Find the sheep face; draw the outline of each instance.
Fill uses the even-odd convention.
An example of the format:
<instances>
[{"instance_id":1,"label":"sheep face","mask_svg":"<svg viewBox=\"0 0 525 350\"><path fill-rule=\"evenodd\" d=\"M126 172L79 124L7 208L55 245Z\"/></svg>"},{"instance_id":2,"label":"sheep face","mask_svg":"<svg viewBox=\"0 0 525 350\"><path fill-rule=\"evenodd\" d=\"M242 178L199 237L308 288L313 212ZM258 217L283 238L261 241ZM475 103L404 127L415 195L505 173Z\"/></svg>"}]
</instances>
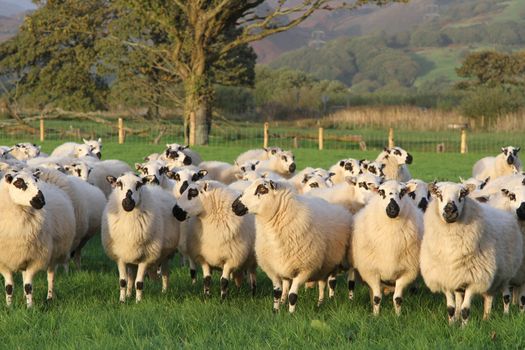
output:
<instances>
[{"instance_id":1,"label":"sheep face","mask_svg":"<svg viewBox=\"0 0 525 350\"><path fill-rule=\"evenodd\" d=\"M89 140L83 139L84 144L88 145L89 146L92 153L99 159L101 159L102 153L101 155L102 147L102 142L101 138L98 138L98 140Z\"/></svg>"},{"instance_id":2,"label":"sheep face","mask_svg":"<svg viewBox=\"0 0 525 350\"><path fill-rule=\"evenodd\" d=\"M39 156L40 154L40 147L35 144L27 143L19 143L12 147L10 150L11 155L17 159L20 160L28 160Z\"/></svg>"},{"instance_id":3,"label":"sheep face","mask_svg":"<svg viewBox=\"0 0 525 350\"><path fill-rule=\"evenodd\" d=\"M38 210L42 209L45 204L45 199L43 194L37 184L38 171L33 174L25 171L20 172L9 172L4 176L5 180L9 185L9 194L13 202L21 206L31 207Z\"/></svg>"},{"instance_id":4,"label":"sheep face","mask_svg":"<svg viewBox=\"0 0 525 350\"><path fill-rule=\"evenodd\" d=\"M333 173L324 172L318 172L314 171L314 172L304 175L302 182L303 187L302 189L303 193L309 192L313 188L323 188L334 187L330 177L334 175Z\"/></svg>"},{"instance_id":5,"label":"sheep face","mask_svg":"<svg viewBox=\"0 0 525 350\"><path fill-rule=\"evenodd\" d=\"M296 169L295 158L293 154L291 152L287 151L283 151L275 154L274 157L278 160L277 164L278 168L279 168L277 172L280 173L287 173L292 174L294 173Z\"/></svg>"},{"instance_id":6,"label":"sheep face","mask_svg":"<svg viewBox=\"0 0 525 350\"><path fill-rule=\"evenodd\" d=\"M255 171L260 162L261 161L255 160L250 160L252 161L247 161L242 164L238 164L236 163L237 168L243 173L245 173L249 171Z\"/></svg>"},{"instance_id":7,"label":"sheep face","mask_svg":"<svg viewBox=\"0 0 525 350\"><path fill-rule=\"evenodd\" d=\"M90 174L92 170L93 169L84 162L77 162L66 165L63 167L66 173L80 178L85 181L88 181L89 174Z\"/></svg>"},{"instance_id":8,"label":"sheep face","mask_svg":"<svg viewBox=\"0 0 525 350\"><path fill-rule=\"evenodd\" d=\"M351 158L345 159L344 159L338 162L339 167L343 168L343 171L344 177L349 176L358 176L361 172L361 166L360 161Z\"/></svg>"},{"instance_id":9,"label":"sheep face","mask_svg":"<svg viewBox=\"0 0 525 350\"><path fill-rule=\"evenodd\" d=\"M520 147L507 146L502 148L501 151L506 158L506 161L508 165L511 165L515 164L515 163L516 158L518 158L518 152L520 151Z\"/></svg>"},{"instance_id":10,"label":"sheep face","mask_svg":"<svg viewBox=\"0 0 525 350\"><path fill-rule=\"evenodd\" d=\"M382 177L386 176L385 175L383 171L386 165L383 163L378 162L374 161L375 162L367 162L369 163L364 166L365 171L376 176Z\"/></svg>"},{"instance_id":11,"label":"sheep face","mask_svg":"<svg viewBox=\"0 0 525 350\"><path fill-rule=\"evenodd\" d=\"M360 175L356 177L346 177L345 180L348 185L355 187L355 198L356 202L363 205L367 203L383 182L383 178L374 175L369 173L365 173Z\"/></svg>"},{"instance_id":12,"label":"sheep face","mask_svg":"<svg viewBox=\"0 0 525 350\"><path fill-rule=\"evenodd\" d=\"M425 212L428 206L431 196L426 183L420 180L413 179L409 181L408 180L407 185L412 189L408 193L409 199L410 197L421 211Z\"/></svg>"},{"instance_id":13,"label":"sheep face","mask_svg":"<svg viewBox=\"0 0 525 350\"><path fill-rule=\"evenodd\" d=\"M107 176L107 181L111 184L118 199L121 203L122 207L125 211L130 212L137 206L140 205L141 195L142 190L143 186L146 182L146 180L134 174L134 173L129 172L124 174L118 178L111 176Z\"/></svg>"},{"instance_id":14,"label":"sheep face","mask_svg":"<svg viewBox=\"0 0 525 350\"><path fill-rule=\"evenodd\" d=\"M164 162L156 160L157 161L151 161L142 164L138 163L135 164L136 169L149 184L160 185L160 181L163 175L168 172L168 168Z\"/></svg>"},{"instance_id":15,"label":"sheep face","mask_svg":"<svg viewBox=\"0 0 525 350\"><path fill-rule=\"evenodd\" d=\"M242 195L235 200L232 205L232 209L237 216L242 216L248 213L258 214L264 212L270 215L277 210L276 205L278 199L276 198L277 192L281 185L271 180L257 179L249 186L245 190Z\"/></svg>"},{"instance_id":16,"label":"sheep face","mask_svg":"<svg viewBox=\"0 0 525 350\"><path fill-rule=\"evenodd\" d=\"M181 151L177 151L169 149L165 151L165 155L167 163L170 168L188 166L192 164L192 160L190 156L187 155Z\"/></svg>"},{"instance_id":17,"label":"sheep face","mask_svg":"<svg viewBox=\"0 0 525 350\"><path fill-rule=\"evenodd\" d=\"M519 221L525 221L525 188L517 188L512 190L504 189L501 190L502 195L506 198L510 207L514 210L517 217Z\"/></svg>"},{"instance_id":18,"label":"sheep face","mask_svg":"<svg viewBox=\"0 0 525 350\"><path fill-rule=\"evenodd\" d=\"M384 151L388 152L386 157L392 157L396 158L397 162L399 165L406 164L411 164L413 160L413 158L411 154L410 154L405 150L399 147L395 147Z\"/></svg>"},{"instance_id":19,"label":"sheep face","mask_svg":"<svg viewBox=\"0 0 525 350\"><path fill-rule=\"evenodd\" d=\"M436 200L438 204L437 206L440 218L446 223L450 224L456 222L461 217L468 194L474 189L474 186L468 185L458 184L447 182L441 183L433 183L429 184L429 190L432 197Z\"/></svg>"},{"instance_id":20,"label":"sheep face","mask_svg":"<svg viewBox=\"0 0 525 350\"><path fill-rule=\"evenodd\" d=\"M95 158L97 157L92 151L92 149L90 145L84 144L79 145L75 146L74 154L76 158L80 158L89 157Z\"/></svg>"},{"instance_id":21,"label":"sheep face","mask_svg":"<svg viewBox=\"0 0 525 350\"><path fill-rule=\"evenodd\" d=\"M176 198L178 198L185 192L189 185L203 179L208 173L207 170L202 170L196 171L189 169L184 168L174 172L169 170L166 174L167 177L175 181L175 185L173 189L173 193Z\"/></svg>"},{"instance_id":22,"label":"sheep face","mask_svg":"<svg viewBox=\"0 0 525 350\"><path fill-rule=\"evenodd\" d=\"M394 219L398 217L406 204L406 201L403 199L409 190L405 184L398 182L394 180L389 180L380 185L377 191L377 194L382 204L385 209L386 214L389 218Z\"/></svg>"},{"instance_id":23,"label":"sheep face","mask_svg":"<svg viewBox=\"0 0 525 350\"><path fill-rule=\"evenodd\" d=\"M204 211L203 198L207 196L209 187L208 183L204 183L201 187L199 184L193 184L189 185L187 189L183 193L177 200L177 205L179 209L177 209L178 213L176 213L174 208L174 214L176 218L180 221L182 221L188 217L196 217L200 215Z\"/></svg>"}]
</instances>

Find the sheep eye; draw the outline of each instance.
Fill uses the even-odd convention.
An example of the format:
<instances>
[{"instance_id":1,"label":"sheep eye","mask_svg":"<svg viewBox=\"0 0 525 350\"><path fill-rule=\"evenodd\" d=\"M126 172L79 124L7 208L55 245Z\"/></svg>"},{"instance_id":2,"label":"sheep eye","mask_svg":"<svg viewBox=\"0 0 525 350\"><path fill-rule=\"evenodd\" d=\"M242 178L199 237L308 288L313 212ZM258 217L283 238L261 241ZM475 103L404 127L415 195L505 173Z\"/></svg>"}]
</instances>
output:
<instances>
[{"instance_id":1,"label":"sheep eye","mask_svg":"<svg viewBox=\"0 0 525 350\"><path fill-rule=\"evenodd\" d=\"M188 190L188 200L190 200L195 197L197 197L199 193L197 189L192 188Z\"/></svg>"},{"instance_id":2,"label":"sheep eye","mask_svg":"<svg viewBox=\"0 0 525 350\"><path fill-rule=\"evenodd\" d=\"M256 188L255 195L266 194L270 191L263 185L261 184Z\"/></svg>"},{"instance_id":3,"label":"sheep eye","mask_svg":"<svg viewBox=\"0 0 525 350\"><path fill-rule=\"evenodd\" d=\"M19 178L13 182L13 184L15 187L24 191L27 190L27 186L23 179Z\"/></svg>"},{"instance_id":4,"label":"sheep eye","mask_svg":"<svg viewBox=\"0 0 525 350\"><path fill-rule=\"evenodd\" d=\"M408 196L414 200L415 200L416 195L415 192L410 192L409 191Z\"/></svg>"},{"instance_id":5,"label":"sheep eye","mask_svg":"<svg viewBox=\"0 0 525 350\"><path fill-rule=\"evenodd\" d=\"M252 165L251 168L252 171L255 171L255 167L256 169L255 165Z\"/></svg>"},{"instance_id":6,"label":"sheep eye","mask_svg":"<svg viewBox=\"0 0 525 350\"><path fill-rule=\"evenodd\" d=\"M360 182L359 184L358 182L358 187L363 188L366 190L368 190L368 187L366 183L364 182Z\"/></svg>"},{"instance_id":7,"label":"sheep eye","mask_svg":"<svg viewBox=\"0 0 525 350\"><path fill-rule=\"evenodd\" d=\"M352 165L350 163L346 163L344 166L345 171L346 170L350 170L351 172L352 168Z\"/></svg>"},{"instance_id":8,"label":"sheep eye","mask_svg":"<svg viewBox=\"0 0 525 350\"><path fill-rule=\"evenodd\" d=\"M399 150L395 150L394 153L396 155L401 156L401 152Z\"/></svg>"},{"instance_id":9,"label":"sheep eye","mask_svg":"<svg viewBox=\"0 0 525 350\"><path fill-rule=\"evenodd\" d=\"M287 157L286 156L282 156L282 159L286 162L287 161Z\"/></svg>"},{"instance_id":10,"label":"sheep eye","mask_svg":"<svg viewBox=\"0 0 525 350\"><path fill-rule=\"evenodd\" d=\"M406 188L402 188L404 189L401 189L399 193L399 197L400 199L406 194L408 190Z\"/></svg>"},{"instance_id":11,"label":"sheep eye","mask_svg":"<svg viewBox=\"0 0 525 350\"><path fill-rule=\"evenodd\" d=\"M241 169L242 172L245 172L246 171L244 166L242 166Z\"/></svg>"},{"instance_id":12,"label":"sheep eye","mask_svg":"<svg viewBox=\"0 0 525 350\"><path fill-rule=\"evenodd\" d=\"M384 199L386 198L385 191L381 189L381 190L378 191L378 194Z\"/></svg>"},{"instance_id":13,"label":"sheep eye","mask_svg":"<svg viewBox=\"0 0 525 350\"><path fill-rule=\"evenodd\" d=\"M121 191L123 189L123 185L121 181L119 181L115 184L119 187L120 187Z\"/></svg>"},{"instance_id":14,"label":"sheep eye","mask_svg":"<svg viewBox=\"0 0 525 350\"><path fill-rule=\"evenodd\" d=\"M192 181L195 182L199 180L199 174L195 173L197 174L193 174L192 177Z\"/></svg>"},{"instance_id":15,"label":"sheep eye","mask_svg":"<svg viewBox=\"0 0 525 350\"><path fill-rule=\"evenodd\" d=\"M316 182L315 182L308 185L312 188L319 188L319 184Z\"/></svg>"},{"instance_id":16,"label":"sheep eye","mask_svg":"<svg viewBox=\"0 0 525 350\"><path fill-rule=\"evenodd\" d=\"M509 194L509 198L511 201L515 201L516 199L516 197L514 193L510 193L512 194Z\"/></svg>"}]
</instances>

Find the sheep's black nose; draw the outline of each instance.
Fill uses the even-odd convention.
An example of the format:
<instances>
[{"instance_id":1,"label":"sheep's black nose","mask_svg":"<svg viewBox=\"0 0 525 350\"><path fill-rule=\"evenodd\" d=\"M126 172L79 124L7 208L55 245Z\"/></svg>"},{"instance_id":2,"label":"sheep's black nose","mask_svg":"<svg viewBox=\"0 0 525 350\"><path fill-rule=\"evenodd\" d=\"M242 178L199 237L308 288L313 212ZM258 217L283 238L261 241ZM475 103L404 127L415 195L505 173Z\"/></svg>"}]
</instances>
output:
<instances>
[{"instance_id":1,"label":"sheep's black nose","mask_svg":"<svg viewBox=\"0 0 525 350\"><path fill-rule=\"evenodd\" d=\"M408 153L406 158L406 162L407 164L411 164L413 162L413 158L411 154Z\"/></svg>"},{"instance_id":2,"label":"sheep's black nose","mask_svg":"<svg viewBox=\"0 0 525 350\"><path fill-rule=\"evenodd\" d=\"M129 212L133 210L135 206L135 202L132 198L128 197L127 197L122 200L122 206L125 211Z\"/></svg>"},{"instance_id":3,"label":"sheep's black nose","mask_svg":"<svg viewBox=\"0 0 525 350\"><path fill-rule=\"evenodd\" d=\"M426 198L422 198L418 205L418 208L422 210L424 212L426 212L426 210L428 206L428 200Z\"/></svg>"},{"instance_id":4,"label":"sheep's black nose","mask_svg":"<svg viewBox=\"0 0 525 350\"><path fill-rule=\"evenodd\" d=\"M296 169L296 167L295 163L292 163L289 167L289 171L290 173L294 173Z\"/></svg>"},{"instance_id":5,"label":"sheep's black nose","mask_svg":"<svg viewBox=\"0 0 525 350\"><path fill-rule=\"evenodd\" d=\"M188 166L192 164L192 160L191 157L187 156L186 157L183 162L184 165Z\"/></svg>"},{"instance_id":6,"label":"sheep's black nose","mask_svg":"<svg viewBox=\"0 0 525 350\"><path fill-rule=\"evenodd\" d=\"M172 210L172 212L174 216L177 220L182 221L186 220L187 216L187 213L181 208L177 205L175 205Z\"/></svg>"},{"instance_id":7,"label":"sheep's black nose","mask_svg":"<svg viewBox=\"0 0 525 350\"><path fill-rule=\"evenodd\" d=\"M395 218L399 215L400 209L399 205L397 203L394 199L390 199L390 201L386 209L386 213L389 218Z\"/></svg>"},{"instance_id":8,"label":"sheep's black nose","mask_svg":"<svg viewBox=\"0 0 525 350\"><path fill-rule=\"evenodd\" d=\"M248 213L248 208L240 201L241 196L240 196L233 202L232 207L232 211L238 216L243 216Z\"/></svg>"},{"instance_id":9,"label":"sheep's black nose","mask_svg":"<svg viewBox=\"0 0 525 350\"><path fill-rule=\"evenodd\" d=\"M522 202L519 208L517 210L516 208L516 213L519 220L525 220L525 202Z\"/></svg>"},{"instance_id":10,"label":"sheep's black nose","mask_svg":"<svg viewBox=\"0 0 525 350\"><path fill-rule=\"evenodd\" d=\"M511 165L514 163L514 157L511 155L510 154L507 158L507 162L510 166Z\"/></svg>"},{"instance_id":11,"label":"sheep's black nose","mask_svg":"<svg viewBox=\"0 0 525 350\"><path fill-rule=\"evenodd\" d=\"M446 222L448 223L452 223L456 221L459 215L458 209L455 203L451 202L449 202L444 208L443 216Z\"/></svg>"},{"instance_id":12,"label":"sheep's black nose","mask_svg":"<svg viewBox=\"0 0 525 350\"><path fill-rule=\"evenodd\" d=\"M40 190L36 193L38 194L30 200L30 203L33 208L38 210L43 208L46 203L45 204L45 199L42 192Z\"/></svg>"}]
</instances>

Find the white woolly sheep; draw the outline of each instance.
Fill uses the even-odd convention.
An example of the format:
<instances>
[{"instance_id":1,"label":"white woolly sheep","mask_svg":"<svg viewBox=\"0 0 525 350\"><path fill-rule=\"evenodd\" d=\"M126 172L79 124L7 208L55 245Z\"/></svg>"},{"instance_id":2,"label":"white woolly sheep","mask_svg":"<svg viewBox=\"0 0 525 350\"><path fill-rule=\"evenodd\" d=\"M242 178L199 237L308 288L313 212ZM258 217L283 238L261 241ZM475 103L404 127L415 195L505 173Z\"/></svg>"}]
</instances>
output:
<instances>
[{"instance_id":1,"label":"white woolly sheep","mask_svg":"<svg viewBox=\"0 0 525 350\"><path fill-rule=\"evenodd\" d=\"M160 185L164 189L171 191L173 185L166 176L169 169L165 162L160 160L153 160L141 164L139 163L135 163L135 169L145 178L148 183L153 184Z\"/></svg>"},{"instance_id":2,"label":"white woolly sheep","mask_svg":"<svg viewBox=\"0 0 525 350\"><path fill-rule=\"evenodd\" d=\"M54 275L56 266L67 261L73 240L75 227L75 219L71 202L65 193L54 186L38 181L34 175L26 171L20 172L7 172L0 184L0 207L3 213L0 219L0 243L2 250L0 257L0 272L4 276L7 305L11 305L13 296L13 273L23 270L23 281L27 307L31 307L33 303L33 293L32 281L34 276L38 271L47 269L48 285L48 299L53 299L54 283Z\"/></svg>"},{"instance_id":3,"label":"white woolly sheep","mask_svg":"<svg viewBox=\"0 0 525 350\"><path fill-rule=\"evenodd\" d=\"M516 188L506 189L502 189L501 192L491 196L487 203L488 204L496 208L504 210L512 214L517 219L522 235L524 245L523 250L525 252L525 186L520 186ZM524 259L519 269L510 282L517 300L521 312L525 312L525 259Z\"/></svg>"},{"instance_id":4,"label":"white woolly sheep","mask_svg":"<svg viewBox=\"0 0 525 350\"><path fill-rule=\"evenodd\" d=\"M333 184L340 184L345 182L345 178L348 177L357 176L361 173L360 168L360 161L355 159L350 158L346 159L342 159L331 167L328 171L335 174L331 177Z\"/></svg>"},{"instance_id":5,"label":"white woolly sheep","mask_svg":"<svg viewBox=\"0 0 525 350\"><path fill-rule=\"evenodd\" d=\"M295 158L292 152L288 151L281 151L274 153L269 159L260 162L257 169L261 171L271 171L283 177L288 179L292 177L296 169Z\"/></svg>"},{"instance_id":6,"label":"white woolly sheep","mask_svg":"<svg viewBox=\"0 0 525 350\"><path fill-rule=\"evenodd\" d=\"M426 284L432 292L443 292L446 297L449 322L454 322L461 314L462 324L468 323L472 297L476 294L482 294L484 298L484 319L489 317L493 296L503 290L505 307L507 311L510 300L509 282L515 275L521 263L523 255L523 245L521 233L515 218L508 213L477 202L468 196L471 189L463 185L448 182L428 185L433 198L424 216L424 234L421 248L420 263L421 273Z\"/></svg>"},{"instance_id":7,"label":"white woolly sheep","mask_svg":"<svg viewBox=\"0 0 525 350\"><path fill-rule=\"evenodd\" d=\"M479 180L483 180L489 177L492 181L501 176L516 174L516 170L521 173L522 167L518 154L520 147L516 148L512 146L502 147L500 154L495 157L486 157L481 159L474 164L472 174L473 177Z\"/></svg>"},{"instance_id":8,"label":"white woolly sheep","mask_svg":"<svg viewBox=\"0 0 525 350\"><path fill-rule=\"evenodd\" d=\"M89 175L91 173L92 169L86 162L81 161L77 161L75 162L71 162L68 164L63 165L64 171L68 174L79 178L86 182L88 181Z\"/></svg>"},{"instance_id":9,"label":"white woolly sheep","mask_svg":"<svg viewBox=\"0 0 525 350\"><path fill-rule=\"evenodd\" d=\"M77 153L76 147L82 144L72 142L68 142L58 146L54 149L50 156L55 157L74 157L78 158L83 157ZM84 145L88 146L89 151L100 160L102 156L101 152L102 150L102 141L99 137L98 140L89 140L83 139Z\"/></svg>"},{"instance_id":10,"label":"white woolly sheep","mask_svg":"<svg viewBox=\"0 0 525 350\"><path fill-rule=\"evenodd\" d=\"M416 206L423 212L425 212L428 206L428 204L431 199L431 195L428 189L428 184L422 180L416 179L412 179L406 183L409 190L408 195L413 201Z\"/></svg>"},{"instance_id":11,"label":"white woolly sheep","mask_svg":"<svg viewBox=\"0 0 525 350\"><path fill-rule=\"evenodd\" d=\"M247 161L256 160L262 161L270 159L270 157L278 152L284 151L279 147L267 147L269 148L257 149L249 150L245 152L238 156L235 162L241 164Z\"/></svg>"},{"instance_id":12,"label":"white woolly sheep","mask_svg":"<svg viewBox=\"0 0 525 350\"><path fill-rule=\"evenodd\" d=\"M9 154L14 158L18 160L27 160L35 158L40 156L41 147L35 144L27 143L19 143L10 148Z\"/></svg>"},{"instance_id":13,"label":"white woolly sheep","mask_svg":"<svg viewBox=\"0 0 525 350\"><path fill-rule=\"evenodd\" d=\"M256 284L256 264L254 252L255 232L254 219L253 215L239 217L232 212L232 205L238 196L238 192L232 190L220 183L213 181L205 181L200 184L191 184L178 200L174 214L180 221L184 221L188 216L197 218L195 232L186 238L186 242L189 256L197 263L201 265L204 278L204 295L210 295L211 277L211 268L223 269L220 281L221 299L227 296L230 274L242 275L242 271L247 270L250 276L250 286L254 295Z\"/></svg>"},{"instance_id":14,"label":"white woolly sheep","mask_svg":"<svg viewBox=\"0 0 525 350\"><path fill-rule=\"evenodd\" d=\"M366 162L362 163L361 169L363 172L367 172L374 175L385 178L385 175L384 170L386 166L386 164L376 161L372 161L374 162Z\"/></svg>"},{"instance_id":15,"label":"white woolly sheep","mask_svg":"<svg viewBox=\"0 0 525 350\"><path fill-rule=\"evenodd\" d=\"M258 263L261 268L271 279L274 287L274 310L278 310L281 297L291 283L288 296L290 312L295 312L299 287L307 281L319 281L319 304L324 299L324 291L328 277L336 273L340 265L347 263L347 250L349 246L352 228L352 216L343 208L320 199L297 195L288 187L280 183L258 179L252 183L232 205L233 211L240 216L250 213L255 215L256 229L256 238L255 249Z\"/></svg>"},{"instance_id":16,"label":"white woolly sheep","mask_svg":"<svg viewBox=\"0 0 525 350\"><path fill-rule=\"evenodd\" d=\"M175 169L166 173L166 176L170 179L174 180L175 184L172 190L173 195L178 199L182 195L189 185L196 182L200 180L207 179L208 171L203 169L196 169L188 167L179 169Z\"/></svg>"},{"instance_id":17,"label":"white woolly sheep","mask_svg":"<svg viewBox=\"0 0 525 350\"><path fill-rule=\"evenodd\" d=\"M126 297L131 295L132 283L135 287L137 302L142 300L145 273L148 268L161 265L163 292L168 287L168 262L176 250L179 238L179 224L171 214L176 202L172 196L158 186L142 186L147 182L133 173L129 172L117 178L108 175L108 181L114 189L109 198L102 216L102 244L107 255L117 263L120 283L120 302L125 302ZM133 284L135 272L133 270L137 265L136 278ZM129 289L125 288L129 285Z\"/></svg>"},{"instance_id":18,"label":"white woolly sheep","mask_svg":"<svg viewBox=\"0 0 525 350\"><path fill-rule=\"evenodd\" d=\"M423 233L423 221L422 212L416 208L413 202L406 194L410 191L415 189L413 184L405 185L393 180L389 180L379 186L377 193L362 210L358 212L354 218L354 231L351 248L352 262L362 278L368 285L371 291L373 310L374 315L379 314L382 295L381 289L383 285L395 288L393 299L396 314L400 315L404 289L417 278L419 271L419 256L421 241Z\"/></svg>"},{"instance_id":19,"label":"white woolly sheep","mask_svg":"<svg viewBox=\"0 0 525 350\"><path fill-rule=\"evenodd\" d=\"M399 147L394 147L390 149L385 148L380 154L376 160L378 162L385 164L385 166L382 170L387 180L396 180L401 182L405 182L409 181L412 177L408 169L407 164L411 164L413 160L412 155L405 150Z\"/></svg>"}]
</instances>

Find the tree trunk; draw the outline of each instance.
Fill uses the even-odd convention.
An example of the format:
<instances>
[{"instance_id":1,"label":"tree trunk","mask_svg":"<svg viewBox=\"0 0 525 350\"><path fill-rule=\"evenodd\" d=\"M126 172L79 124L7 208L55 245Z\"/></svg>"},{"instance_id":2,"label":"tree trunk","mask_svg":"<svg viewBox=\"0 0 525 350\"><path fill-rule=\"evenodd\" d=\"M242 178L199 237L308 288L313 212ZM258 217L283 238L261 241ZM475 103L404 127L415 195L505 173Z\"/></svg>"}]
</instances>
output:
<instances>
[{"instance_id":1,"label":"tree trunk","mask_svg":"<svg viewBox=\"0 0 525 350\"><path fill-rule=\"evenodd\" d=\"M189 146L198 145L207 145L209 140L209 135L211 128L212 105L213 97L213 88L210 83L208 77L204 75L195 75L189 78L185 83L185 119L186 123L189 127L185 129L185 137L189 142Z\"/></svg>"}]
</instances>

